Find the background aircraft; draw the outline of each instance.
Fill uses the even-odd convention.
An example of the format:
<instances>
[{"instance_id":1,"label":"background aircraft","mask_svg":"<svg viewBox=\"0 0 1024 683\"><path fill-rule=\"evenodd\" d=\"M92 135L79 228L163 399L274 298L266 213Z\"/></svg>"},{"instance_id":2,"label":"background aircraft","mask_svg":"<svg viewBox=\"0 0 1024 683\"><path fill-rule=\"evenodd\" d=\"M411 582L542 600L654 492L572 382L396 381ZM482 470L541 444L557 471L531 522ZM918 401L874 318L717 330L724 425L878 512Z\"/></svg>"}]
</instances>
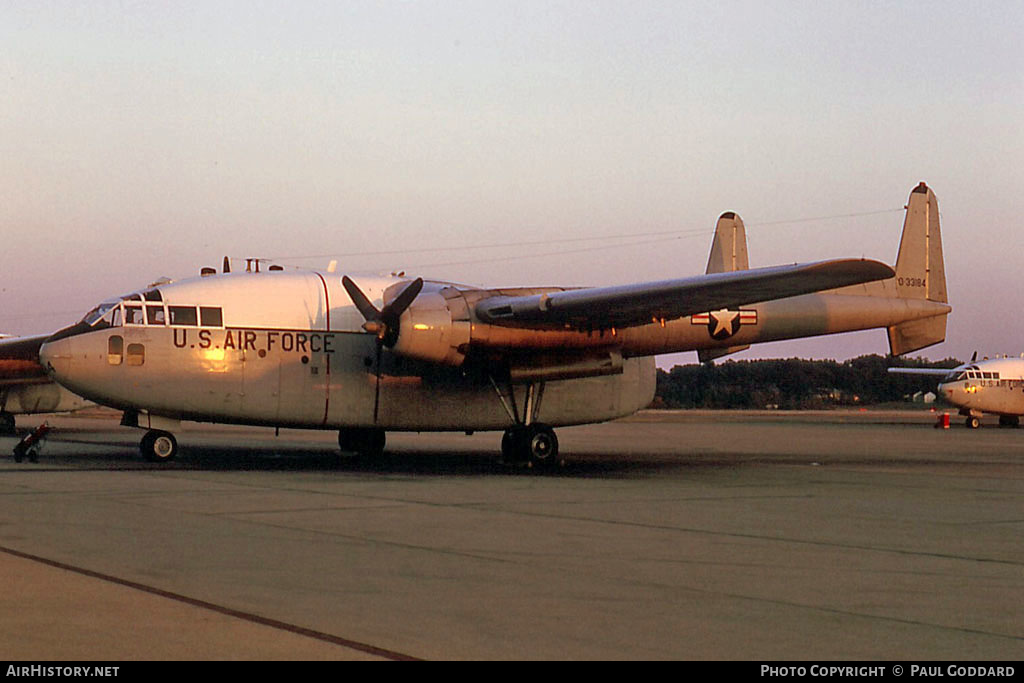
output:
<instances>
[{"instance_id":1,"label":"background aircraft","mask_svg":"<svg viewBox=\"0 0 1024 683\"><path fill-rule=\"evenodd\" d=\"M999 415L999 425L1017 427L1024 412L1024 356L1018 358L1000 357L978 361L972 360L951 370L920 368L889 368L890 373L932 375L942 378L938 386L938 392L959 409L960 414L966 416L966 426L975 429L980 427L980 418L986 413Z\"/></svg>"},{"instance_id":2,"label":"background aircraft","mask_svg":"<svg viewBox=\"0 0 1024 683\"><path fill-rule=\"evenodd\" d=\"M720 354L752 343L882 327L888 330L891 352L899 355L943 340L948 312L937 201L923 182L911 192L895 271L884 263L855 259L748 270L739 220L722 215L705 276L613 287L484 289L399 274L386 277L339 277L331 271L273 271L214 274L167 284L103 302L76 324L51 336L40 349L40 360L50 374L71 391L126 412L126 422L147 430L140 447L146 458L166 461L178 452L174 433L184 420L339 430L340 448L369 454L383 451L386 430L501 430L504 457L543 465L556 460L559 445L552 427L602 421L627 415L649 404L655 391L654 354L691 350Z\"/></svg>"},{"instance_id":3,"label":"background aircraft","mask_svg":"<svg viewBox=\"0 0 1024 683\"><path fill-rule=\"evenodd\" d=\"M93 404L52 381L38 361L38 350L49 335L20 338L0 335L0 405L0 434L13 434L15 430L15 415L72 411Z\"/></svg>"}]
</instances>

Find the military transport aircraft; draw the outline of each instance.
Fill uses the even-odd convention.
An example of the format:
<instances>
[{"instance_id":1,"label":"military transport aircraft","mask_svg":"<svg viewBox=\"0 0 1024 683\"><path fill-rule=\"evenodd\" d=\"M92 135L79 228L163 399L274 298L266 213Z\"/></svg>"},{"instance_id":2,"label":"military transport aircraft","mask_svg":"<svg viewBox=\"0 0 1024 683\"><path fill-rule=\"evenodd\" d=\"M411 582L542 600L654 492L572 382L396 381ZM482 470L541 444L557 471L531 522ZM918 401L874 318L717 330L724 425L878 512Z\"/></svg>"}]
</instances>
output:
<instances>
[{"instance_id":1,"label":"military transport aircraft","mask_svg":"<svg viewBox=\"0 0 1024 683\"><path fill-rule=\"evenodd\" d=\"M980 428L980 418L986 413L999 415L999 426L1017 427L1024 412L1024 356L1018 358L1006 357L988 358L978 361L974 359L953 369L907 368L889 368L889 372L896 373L942 376L937 389L948 401L959 408L959 414L966 416L966 427L974 429Z\"/></svg>"},{"instance_id":2,"label":"military transport aircraft","mask_svg":"<svg viewBox=\"0 0 1024 683\"><path fill-rule=\"evenodd\" d=\"M76 324L49 337L38 356L51 376L76 394L125 411L125 423L147 430L139 447L148 460L169 460L177 454L176 432L182 420L338 430L341 450L374 455L385 448L385 431L501 431L505 459L545 465L556 460L559 445L553 427L603 421L630 414L650 404L655 390L654 354L693 350L709 358L753 343L885 327L895 355L943 341L948 312L937 203L934 193L922 183L911 192L895 270L877 261L855 259L748 269L742 223L731 213L722 216L705 276L600 288L479 288L417 277L339 276L331 271L271 271L214 274L169 283L103 302Z\"/></svg>"}]
</instances>

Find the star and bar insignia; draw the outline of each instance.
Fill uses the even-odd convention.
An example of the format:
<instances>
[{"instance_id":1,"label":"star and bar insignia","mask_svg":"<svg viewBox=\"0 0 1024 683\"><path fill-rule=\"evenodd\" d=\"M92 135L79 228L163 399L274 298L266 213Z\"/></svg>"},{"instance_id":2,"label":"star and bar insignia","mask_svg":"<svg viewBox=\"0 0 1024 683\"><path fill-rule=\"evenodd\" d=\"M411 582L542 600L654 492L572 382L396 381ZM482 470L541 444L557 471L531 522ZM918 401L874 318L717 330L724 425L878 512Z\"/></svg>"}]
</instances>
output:
<instances>
[{"instance_id":1,"label":"star and bar insignia","mask_svg":"<svg viewBox=\"0 0 1024 683\"><path fill-rule=\"evenodd\" d=\"M721 309L720 311L691 315L691 325L706 325L710 336L716 340L724 340L737 333L742 325L757 325L757 311L752 309L748 310L735 310Z\"/></svg>"}]
</instances>

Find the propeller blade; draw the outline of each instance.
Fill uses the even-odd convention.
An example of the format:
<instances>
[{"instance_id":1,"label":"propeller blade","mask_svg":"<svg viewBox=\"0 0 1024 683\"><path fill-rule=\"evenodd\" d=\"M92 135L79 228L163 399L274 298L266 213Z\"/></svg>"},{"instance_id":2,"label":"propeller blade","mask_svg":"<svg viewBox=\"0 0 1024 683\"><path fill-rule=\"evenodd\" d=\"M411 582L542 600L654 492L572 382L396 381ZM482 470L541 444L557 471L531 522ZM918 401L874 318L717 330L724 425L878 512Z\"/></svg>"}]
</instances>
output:
<instances>
[{"instance_id":1,"label":"propeller blade","mask_svg":"<svg viewBox=\"0 0 1024 683\"><path fill-rule=\"evenodd\" d=\"M225 256L223 260L223 264L222 273L230 273L230 261L228 256Z\"/></svg>"},{"instance_id":2,"label":"propeller blade","mask_svg":"<svg viewBox=\"0 0 1024 683\"><path fill-rule=\"evenodd\" d=\"M417 278L406 286L391 302L387 304L381 312L381 318L390 323L392 319L397 320L419 294L423 287L423 282L422 278Z\"/></svg>"},{"instance_id":3,"label":"propeller blade","mask_svg":"<svg viewBox=\"0 0 1024 683\"><path fill-rule=\"evenodd\" d=\"M375 388L374 411L373 416L374 424L378 423L378 416L381 380L381 366L383 342L382 338L378 337L376 345L376 377Z\"/></svg>"},{"instance_id":4,"label":"propeller blade","mask_svg":"<svg viewBox=\"0 0 1024 683\"><path fill-rule=\"evenodd\" d=\"M381 321L381 313L370 301L354 282L347 276L343 276L342 281L343 286L355 305L367 322L377 321Z\"/></svg>"},{"instance_id":5,"label":"propeller blade","mask_svg":"<svg viewBox=\"0 0 1024 683\"><path fill-rule=\"evenodd\" d=\"M374 423L378 422L382 368L382 352L384 346L394 346L398 336L400 317L420 293L423 287L423 278L418 278L407 284L397 296L380 310L375 307L357 285L347 276L343 276L342 285L366 321L363 325L363 329L376 335Z\"/></svg>"}]
</instances>

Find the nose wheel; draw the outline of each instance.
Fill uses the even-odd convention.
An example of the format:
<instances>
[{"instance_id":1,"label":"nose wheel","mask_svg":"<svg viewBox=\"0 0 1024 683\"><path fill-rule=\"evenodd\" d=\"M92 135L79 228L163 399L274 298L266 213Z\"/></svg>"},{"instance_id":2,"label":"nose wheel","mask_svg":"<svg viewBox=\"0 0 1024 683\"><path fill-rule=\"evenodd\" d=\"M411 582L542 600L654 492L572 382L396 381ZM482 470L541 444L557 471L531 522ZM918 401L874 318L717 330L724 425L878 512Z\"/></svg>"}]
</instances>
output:
<instances>
[{"instance_id":1,"label":"nose wheel","mask_svg":"<svg viewBox=\"0 0 1024 683\"><path fill-rule=\"evenodd\" d=\"M178 452L178 446L175 437L171 433L158 430L150 430L145 434L140 443L140 453L145 460L152 462L168 462L174 459Z\"/></svg>"},{"instance_id":2,"label":"nose wheel","mask_svg":"<svg viewBox=\"0 0 1024 683\"><path fill-rule=\"evenodd\" d=\"M558 441L553 429L547 425L539 424L520 425L507 429L503 435L501 445L503 457L507 462L525 463L533 467L551 468L558 462Z\"/></svg>"},{"instance_id":3,"label":"nose wheel","mask_svg":"<svg viewBox=\"0 0 1024 683\"><path fill-rule=\"evenodd\" d=\"M4 411L0 411L0 434L7 435L15 435L15 416L11 413Z\"/></svg>"}]
</instances>

